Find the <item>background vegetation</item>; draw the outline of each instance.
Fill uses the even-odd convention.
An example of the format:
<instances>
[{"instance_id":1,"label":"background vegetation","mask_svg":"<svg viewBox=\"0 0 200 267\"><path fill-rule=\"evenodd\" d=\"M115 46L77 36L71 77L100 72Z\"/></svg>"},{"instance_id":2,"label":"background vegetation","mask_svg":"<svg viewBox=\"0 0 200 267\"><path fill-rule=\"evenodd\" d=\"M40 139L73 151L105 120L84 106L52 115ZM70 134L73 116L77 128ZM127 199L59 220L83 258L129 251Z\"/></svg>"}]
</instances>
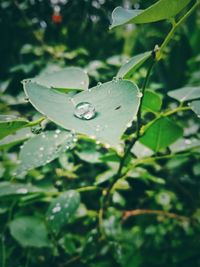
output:
<instances>
[{"instance_id":1,"label":"background vegetation","mask_svg":"<svg viewBox=\"0 0 200 267\"><path fill-rule=\"evenodd\" d=\"M25 128L0 140L0 267L64 266L85 267L106 267L110 266L137 267L169 266L174 267L200 266L200 211L199 118L190 110L174 112L172 120L184 128L183 136L171 146L157 152L152 157L144 146L135 147L125 161L124 166L125 174L114 186L108 198L109 203L104 206L105 194L117 172L122 152L102 145L88 137L71 135L67 150L50 151L54 144L50 135L46 150L55 157L45 159L42 166L38 166L38 155L37 144L33 144L28 148L33 157L30 168L21 176L14 175L19 164L19 153L24 141L39 136L46 131L53 131L57 135L61 129L52 122L45 120L40 125L33 125L32 130ZM116 76L119 69L130 57L148 51L152 51L156 44L160 45L170 30L171 22L165 21L139 25L131 24L109 30L113 8L120 5L129 8L148 8L154 1L75 0L45 1L33 0L1 0L0 5L0 109L2 115L14 115L35 122L40 116L25 98L21 81L39 74L62 67L77 66L87 70L90 80L90 87L112 80ZM164 57L154 66L146 91L155 92L153 110L148 110L150 98L146 97L146 107L142 111L142 123L146 124L155 118L160 111L159 104L163 113L178 107L178 101L167 95L172 90L186 86L198 87L200 83L200 53L199 49L200 37L200 12L197 8L188 19L177 30L165 51ZM130 79L142 88L150 62L147 62L134 72ZM134 122L123 136L124 143L129 144L132 135L137 130ZM47 221L59 211L59 202L63 210L52 226ZM68 131L63 137L69 142ZM188 10L195 1L190 1ZM69 206L64 207L66 200ZM195 147L189 146L195 142ZM184 10L177 17L184 14Z\"/></svg>"}]
</instances>

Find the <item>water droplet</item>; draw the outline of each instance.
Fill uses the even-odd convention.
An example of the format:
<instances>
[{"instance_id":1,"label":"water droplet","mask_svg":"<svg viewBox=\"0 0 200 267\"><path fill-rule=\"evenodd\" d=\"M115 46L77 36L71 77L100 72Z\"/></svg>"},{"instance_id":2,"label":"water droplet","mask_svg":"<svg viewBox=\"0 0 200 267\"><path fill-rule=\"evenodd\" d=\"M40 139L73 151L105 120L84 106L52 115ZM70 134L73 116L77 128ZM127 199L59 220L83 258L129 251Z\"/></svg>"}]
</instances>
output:
<instances>
[{"instance_id":1,"label":"water droplet","mask_svg":"<svg viewBox=\"0 0 200 267\"><path fill-rule=\"evenodd\" d=\"M36 126L38 127L31 127L31 131L33 134L37 134L36 135L41 133L42 131L42 127L40 126Z\"/></svg>"},{"instance_id":2,"label":"water droplet","mask_svg":"<svg viewBox=\"0 0 200 267\"><path fill-rule=\"evenodd\" d=\"M99 87L103 84L100 82L98 82L97 85Z\"/></svg>"},{"instance_id":3,"label":"water droplet","mask_svg":"<svg viewBox=\"0 0 200 267\"><path fill-rule=\"evenodd\" d=\"M88 102L82 102L78 104L77 104L75 108L74 115L76 117L80 119L87 120L93 119L96 115L96 112L94 106Z\"/></svg>"},{"instance_id":4,"label":"water droplet","mask_svg":"<svg viewBox=\"0 0 200 267\"><path fill-rule=\"evenodd\" d=\"M143 96L142 92L138 92L137 95L138 98L141 98Z\"/></svg>"},{"instance_id":5,"label":"water droplet","mask_svg":"<svg viewBox=\"0 0 200 267\"><path fill-rule=\"evenodd\" d=\"M127 128L130 128L132 126L132 122L128 122L130 123L127 123L126 127L127 125Z\"/></svg>"},{"instance_id":6,"label":"water droplet","mask_svg":"<svg viewBox=\"0 0 200 267\"><path fill-rule=\"evenodd\" d=\"M58 138L58 134L54 134L54 138Z\"/></svg>"},{"instance_id":7,"label":"water droplet","mask_svg":"<svg viewBox=\"0 0 200 267\"><path fill-rule=\"evenodd\" d=\"M96 144L99 145L100 143L99 139L98 141L97 139Z\"/></svg>"},{"instance_id":8,"label":"water droplet","mask_svg":"<svg viewBox=\"0 0 200 267\"><path fill-rule=\"evenodd\" d=\"M105 148L108 149L110 148L110 145L109 144L105 144Z\"/></svg>"},{"instance_id":9,"label":"water droplet","mask_svg":"<svg viewBox=\"0 0 200 267\"><path fill-rule=\"evenodd\" d=\"M55 133L58 134L62 133L61 132L61 130L60 129L56 129Z\"/></svg>"},{"instance_id":10,"label":"water droplet","mask_svg":"<svg viewBox=\"0 0 200 267\"><path fill-rule=\"evenodd\" d=\"M119 81L118 80L118 78L117 77L113 77L112 81L115 82Z\"/></svg>"},{"instance_id":11,"label":"water droplet","mask_svg":"<svg viewBox=\"0 0 200 267\"><path fill-rule=\"evenodd\" d=\"M99 125L98 124L95 128L95 129L97 132L101 130L101 126Z\"/></svg>"},{"instance_id":12,"label":"water droplet","mask_svg":"<svg viewBox=\"0 0 200 267\"><path fill-rule=\"evenodd\" d=\"M27 102L29 102L29 98L27 97L26 97L23 99Z\"/></svg>"},{"instance_id":13,"label":"water droplet","mask_svg":"<svg viewBox=\"0 0 200 267\"><path fill-rule=\"evenodd\" d=\"M85 81L81 81L80 84L83 85L85 84Z\"/></svg>"},{"instance_id":14,"label":"water droplet","mask_svg":"<svg viewBox=\"0 0 200 267\"><path fill-rule=\"evenodd\" d=\"M61 207L58 205L56 205L52 210L53 213L57 213L57 212L61 211Z\"/></svg>"},{"instance_id":15,"label":"water droplet","mask_svg":"<svg viewBox=\"0 0 200 267\"><path fill-rule=\"evenodd\" d=\"M40 147L39 150L42 151L44 150L44 147Z\"/></svg>"}]
</instances>

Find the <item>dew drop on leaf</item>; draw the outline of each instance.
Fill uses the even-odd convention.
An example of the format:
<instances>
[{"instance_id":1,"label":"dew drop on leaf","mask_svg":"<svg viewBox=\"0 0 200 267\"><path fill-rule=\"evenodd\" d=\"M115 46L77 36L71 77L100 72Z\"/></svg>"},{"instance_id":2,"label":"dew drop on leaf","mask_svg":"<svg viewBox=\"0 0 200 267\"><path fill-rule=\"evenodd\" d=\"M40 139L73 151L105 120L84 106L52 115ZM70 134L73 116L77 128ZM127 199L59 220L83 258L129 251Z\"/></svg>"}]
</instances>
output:
<instances>
[{"instance_id":1,"label":"dew drop on leaf","mask_svg":"<svg viewBox=\"0 0 200 267\"><path fill-rule=\"evenodd\" d=\"M137 97L141 98L143 95L141 92L138 92Z\"/></svg>"},{"instance_id":2,"label":"dew drop on leaf","mask_svg":"<svg viewBox=\"0 0 200 267\"><path fill-rule=\"evenodd\" d=\"M77 104L75 108L74 115L76 117L80 119L87 120L93 119L96 115L96 112L94 107L91 103L87 102L82 102L78 104Z\"/></svg>"}]
</instances>

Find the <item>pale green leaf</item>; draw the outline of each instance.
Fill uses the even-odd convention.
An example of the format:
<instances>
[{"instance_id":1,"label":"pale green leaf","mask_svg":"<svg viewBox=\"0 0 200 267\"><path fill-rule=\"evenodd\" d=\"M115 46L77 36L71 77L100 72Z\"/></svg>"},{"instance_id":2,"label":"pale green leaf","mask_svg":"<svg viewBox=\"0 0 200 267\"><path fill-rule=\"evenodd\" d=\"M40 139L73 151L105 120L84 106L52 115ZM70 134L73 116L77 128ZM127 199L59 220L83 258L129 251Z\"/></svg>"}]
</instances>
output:
<instances>
[{"instance_id":1,"label":"pale green leaf","mask_svg":"<svg viewBox=\"0 0 200 267\"><path fill-rule=\"evenodd\" d=\"M76 90L83 90L88 89L89 81L89 79L87 73L82 69L78 67L67 67L65 68L57 71L44 73L31 80L33 81L47 87L52 88L58 89L63 91ZM27 80L23 81L26 82L26 81Z\"/></svg>"},{"instance_id":2,"label":"pale green leaf","mask_svg":"<svg viewBox=\"0 0 200 267\"><path fill-rule=\"evenodd\" d=\"M59 155L71 147L73 144L74 135L70 132L57 130L55 131L47 131L35 136L24 143L21 149L19 156L20 165L18 167L16 171L16 175L19 176L25 172L29 170L46 164L57 158Z\"/></svg>"},{"instance_id":3,"label":"pale green leaf","mask_svg":"<svg viewBox=\"0 0 200 267\"><path fill-rule=\"evenodd\" d=\"M135 118L140 104L140 97L138 94L139 90L135 84L126 80L120 80L114 81L113 81L102 84L92 88L92 89L74 95L73 98L67 95L37 84L30 82L24 85L25 92L31 103L37 110L62 127L69 130L73 130L79 133L94 137L95 138L103 143L107 143L112 146L116 146L119 142L122 135L126 129L128 124ZM74 114L77 105L84 102L88 102L95 108L96 116L89 120L78 119Z\"/></svg>"},{"instance_id":4,"label":"pale green leaf","mask_svg":"<svg viewBox=\"0 0 200 267\"><path fill-rule=\"evenodd\" d=\"M138 68L150 57L152 52L150 51L148 52L142 53L133 57L126 62L119 70L117 74L117 77L125 78L129 78L136 70Z\"/></svg>"},{"instance_id":5,"label":"pale green leaf","mask_svg":"<svg viewBox=\"0 0 200 267\"><path fill-rule=\"evenodd\" d=\"M200 118L200 101L194 101L190 103L190 105L191 109L195 112L198 118Z\"/></svg>"},{"instance_id":6,"label":"pale green leaf","mask_svg":"<svg viewBox=\"0 0 200 267\"><path fill-rule=\"evenodd\" d=\"M195 138L190 138L192 139L181 139L176 142L170 146L171 151L174 153L183 151L193 149L199 149L200 147L200 140L199 140Z\"/></svg>"},{"instance_id":7,"label":"pale green leaf","mask_svg":"<svg viewBox=\"0 0 200 267\"><path fill-rule=\"evenodd\" d=\"M181 102L192 100L199 98L200 98L200 87L193 87L190 86L178 89L168 92L168 95L173 98Z\"/></svg>"},{"instance_id":8,"label":"pale green leaf","mask_svg":"<svg viewBox=\"0 0 200 267\"><path fill-rule=\"evenodd\" d=\"M127 24L134 23L138 24L154 22L162 20L168 19L175 16L177 14L191 1L189 0L160 0L148 8L144 10L136 10L138 9L132 10L125 9L121 7L119 7L115 8L112 14L112 23L111 28L122 25Z\"/></svg>"}]
</instances>

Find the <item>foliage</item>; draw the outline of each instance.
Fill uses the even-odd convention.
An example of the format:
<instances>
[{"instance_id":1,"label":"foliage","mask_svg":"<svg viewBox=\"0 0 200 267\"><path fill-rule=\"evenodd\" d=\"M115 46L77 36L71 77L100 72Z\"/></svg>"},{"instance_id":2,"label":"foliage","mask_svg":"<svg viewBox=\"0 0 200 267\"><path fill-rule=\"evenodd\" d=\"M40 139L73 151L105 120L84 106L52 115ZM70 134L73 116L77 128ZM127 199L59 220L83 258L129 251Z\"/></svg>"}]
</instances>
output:
<instances>
[{"instance_id":1,"label":"foliage","mask_svg":"<svg viewBox=\"0 0 200 267\"><path fill-rule=\"evenodd\" d=\"M117 267L141 267L170 266L175 267L200 266L199 248L200 226L199 190L200 160L199 121L200 112L199 39L199 0L179 0L139 1L124 1L125 8L115 6L122 5L121 1L84 1L60 0L47 2L38 0L14 1L3 0L0 4L0 28L2 39L0 47L1 60L0 107L1 111L0 120L0 267L34 266ZM108 31L110 17L112 30Z\"/></svg>"}]
</instances>

